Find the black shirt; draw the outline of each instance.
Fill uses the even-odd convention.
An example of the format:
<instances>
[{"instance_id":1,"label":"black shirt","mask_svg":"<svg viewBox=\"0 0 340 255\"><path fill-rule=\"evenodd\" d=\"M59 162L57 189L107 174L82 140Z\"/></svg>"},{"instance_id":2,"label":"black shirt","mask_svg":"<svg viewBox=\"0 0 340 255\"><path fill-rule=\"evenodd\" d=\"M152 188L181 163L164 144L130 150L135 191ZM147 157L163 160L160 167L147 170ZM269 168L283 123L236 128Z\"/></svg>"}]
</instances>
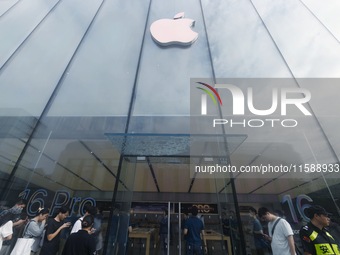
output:
<instances>
[{"instance_id":1,"label":"black shirt","mask_svg":"<svg viewBox=\"0 0 340 255\"><path fill-rule=\"evenodd\" d=\"M324 254L331 255L336 255L340 254L340 252L337 243L334 239L325 228L321 230L315 226L310 222L305 226L300 229L300 237L304 251L309 253L313 255L320 255Z\"/></svg>"},{"instance_id":2,"label":"black shirt","mask_svg":"<svg viewBox=\"0 0 340 255\"><path fill-rule=\"evenodd\" d=\"M91 235L85 230L79 230L79 231L70 235L67 240L65 244L65 246L62 255L91 255L96 254L96 246L95 237Z\"/></svg>"},{"instance_id":3,"label":"black shirt","mask_svg":"<svg viewBox=\"0 0 340 255\"><path fill-rule=\"evenodd\" d=\"M41 255L54 255L58 252L59 248L60 238L60 233L59 231L58 235L51 240L49 241L47 238L48 235L52 234L57 231L57 229L61 227L63 224L63 222L60 222L56 221L54 218L49 220L47 224L46 231L42 248L40 252Z\"/></svg>"}]
</instances>

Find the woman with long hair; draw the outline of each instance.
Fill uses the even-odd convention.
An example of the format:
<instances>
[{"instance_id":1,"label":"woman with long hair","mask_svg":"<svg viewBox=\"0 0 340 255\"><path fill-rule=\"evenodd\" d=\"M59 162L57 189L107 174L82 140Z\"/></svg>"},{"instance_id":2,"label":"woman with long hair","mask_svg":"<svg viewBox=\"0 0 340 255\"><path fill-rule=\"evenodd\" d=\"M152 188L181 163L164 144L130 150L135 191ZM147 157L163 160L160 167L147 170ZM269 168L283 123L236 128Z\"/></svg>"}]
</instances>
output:
<instances>
[{"instance_id":1,"label":"woman with long hair","mask_svg":"<svg viewBox=\"0 0 340 255\"><path fill-rule=\"evenodd\" d=\"M34 255L38 253L40 249L40 244L47 219L49 214L49 210L45 208L40 208L37 212L35 217L30 220L27 224L27 227L25 227L25 231L23 235L24 238L32 238L35 240L31 248L31 255Z\"/></svg>"}]
</instances>

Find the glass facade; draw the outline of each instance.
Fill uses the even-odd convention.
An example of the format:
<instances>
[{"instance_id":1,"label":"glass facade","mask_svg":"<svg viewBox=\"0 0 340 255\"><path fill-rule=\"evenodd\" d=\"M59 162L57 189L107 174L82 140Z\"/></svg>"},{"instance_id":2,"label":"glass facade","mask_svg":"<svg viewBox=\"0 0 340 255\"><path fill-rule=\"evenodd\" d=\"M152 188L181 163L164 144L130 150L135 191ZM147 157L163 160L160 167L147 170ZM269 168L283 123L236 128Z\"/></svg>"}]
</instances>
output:
<instances>
[{"instance_id":1,"label":"glass facade","mask_svg":"<svg viewBox=\"0 0 340 255\"><path fill-rule=\"evenodd\" d=\"M312 0L228 0L224 1L192 0L183 1L137 0L33 0L0 0L0 168L1 210L12 207L19 198L28 200L25 212L32 219L40 207L48 207L52 218L62 205L70 208L70 220L80 217L89 203L101 211L100 254L162 254L164 247L167 254L185 254L185 244L182 232L184 214L193 204L198 206L207 231L208 254L256 254L253 238L248 232L251 221L248 215L249 209L263 206L282 211L293 228L295 241L299 247L298 230L307 219L303 209L312 204L320 204L333 214L331 229L337 230L340 213L338 198L340 194L339 177L340 137L336 127L340 122L339 108L340 36L338 15L340 4L334 0L323 2ZM192 30L198 33L198 39L191 45L160 46L151 38L150 25L158 19L171 19L180 12L185 12L185 18L196 20ZM297 171L262 174L234 172L217 175L191 172L193 168L209 164L231 166L237 169L264 166L283 166ZM197 82L204 82L213 86L221 97L222 104L216 109L207 93L207 120L201 112L204 92ZM243 92L245 112L236 116L234 95L216 84L233 84ZM164 244L158 234L163 209L168 211L171 241ZM256 114L273 106L273 94L278 96L277 110L265 115ZM206 128L213 115L220 121L216 128ZM2 247L15 245L15 238ZM307 91L312 96L304 101ZM67 232L60 237L65 241ZM290 100L283 104L286 95Z\"/></svg>"}]
</instances>

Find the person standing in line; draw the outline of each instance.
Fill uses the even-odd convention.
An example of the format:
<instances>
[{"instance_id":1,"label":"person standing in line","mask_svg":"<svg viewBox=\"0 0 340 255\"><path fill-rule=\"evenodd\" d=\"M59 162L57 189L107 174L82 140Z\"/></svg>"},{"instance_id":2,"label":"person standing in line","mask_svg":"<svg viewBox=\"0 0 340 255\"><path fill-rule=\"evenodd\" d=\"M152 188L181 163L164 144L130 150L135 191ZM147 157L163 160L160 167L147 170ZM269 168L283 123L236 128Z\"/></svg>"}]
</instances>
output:
<instances>
[{"instance_id":1,"label":"person standing in line","mask_svg":"<svg viewBox=\"0 0 340 255\"><path fill-rule=\"evenodd\" d=\"M310 222L305 226L300 229L300 237L302 245L304 251L304 255L320 255L324 254L331 255L340 255L338 244L339 240L335 240L332 235L328 232L327 228L330 223L330 214L322 207L318 205L314 205L304 210L307 217L310 218Z\"/></svg>"},{"instance_id":2,"label":"person standing in line","mask_svg":"<svg viewBox=\"0 0 340 255\"><path fill-rule=\"evenodd\" d=\"M12 228L13 229L12 238L10 239L3 240L2 246L0 249L0 255L9 255L16 242L17 238L21 235L24 228L28 220L27 214L25 213L18 215L11 213L10 212L7 216L11 215L12 220L11 218L9 221L11 221L13 225Z\"/></svg>"},{"instance_id":3,"label":"person standing in line","mask_svg":"<svg viewBox=\"0 0 340 255\"><path fill-rule=\"evenodd\" d=\"M55 218L49 220L47 224L46 231L44 238L44 240L40 253L40 255L55 255L59 251L60 233L63 229L68 228L71 226L70 222L68 222L64 223L65 218L67 218L69 214L69 210L68 208L63 206L59 210L59 212Z\"/></svg>"},{"instance_id":4,"label":"person standing in line","mask_svg":"<svg viewBox=\"0 0 340 255\"><path fill-rule=\"evenodd\" d=\"M7 240L11 240L12 239L13 231L13 222L10 220L8 221L0 227L0 248L1 250L3 241Z\"/></svg>"},{"instance_id":5,"label":"person standing in line","mask_svg":"<svg viewBox=\"0 0 340 255\"><path fill-rule=\"evenodd\" d=\"M204 235L204 226L202 221L197 217L198 213L198 209L195 205L191 209L191 217L189 217L185 223L184 230L184 234L186 237L186 255L202 255L203 253L202 244L202 240L203 238L205 254L206 252L207 254L207 250L206 241Z\"/></svg>"},{"instance_id":6,"label":"person standing in line","mask_svg":"<svg viewBox=\"0 0 340 255\"><path fill-rule=\"evenodd\" d=\"M71 234L77 232L82 229L81 228L82 224L81 223L84 217L88 215L92 215L93 216L95 215L97 211L95 207L91 205L87 204L86 204L84 208L85 212L85 214L76 221L72 228L71 233Z\"/></svg>"},{"instance_id":7,"label":"person standing in line","mask_svg":"<svg viewBox=\"0 0 340 255\"><path fill-rule=\"evenodd\" d=\"M23 210L26 206L27 205L27 201L25 199L21 199L17 201L14 206L8 209L4 210L0 213L0 225L1 225L5 224L8 220L12 220L13 219L13 215L17 215L19 218L19 216Z\"/></svg>"},{"instance_id":8,"label":"person standing in line","mask_svg":"<svg viewBox=\"0 0 340 255\"><path fill-rule=\"evenodd\" d=\"M262 226L260 222L257 217L257 213L256 209L251 207L250 209L249 207L249 214L250 216L253 220L252 227L252 231L251 229L250 233L253 234L255 247L257 255L263 255L265 254L266 244L265 236L264 235ZM268 244L270 243L267 240Z\"/></svg>"},{"instance_id":9,"label":"person standing in line","mask_svg":"<svg viewBox=\"0 0 340 255\"><path fill-rule=\"evenodd\" d=\"M44 230L47 218L48 218L49 210L44 208L39 208L39 209L36 214L36 216L27 223L27 227L25 233L23 233L23 237L26 238L32 238L35 240L31 248L31 255L35 255L38 254L40 248L40 244L42 236L43 230Z\"/></svg>"},{"instance_id":10,"label":"person standing in line","mask_svg":"<svg viewBox=\"0 0 340 255\"><path fill-rule=\"evenodd\" d=\"M3 210L0 214L0 250L1 250L3 242L11 240L13 236L13 228L15 225L19 225L27 221L25 220L20 220L22 219L16 220L19 218L22 211L26 206L27 205L27 201L23 199L21 199L16 202L14 206L8 209ZM8 249L4 250L3 249L3 253L8 253ZM10 242L4 246L10 247Z\"/></svg>"},{"instance_id":11,"label":"person standing in line","mask_svg":"<svg viewBox=\"0 0 340 255\"><path fill-rule=\"evenodd\" d=\"M290 225L286 220L279 217L272 213L265 207L261 207L258 211L258 214L261 220L268 222L268 226L269 236L267 234L266 238L271 241L271 246L273 255L296 255L294 239L293 238L293 233L292 229Z\"/></svg>"},{"instance_id":12,"label":"person standing in line","mask_svg":"<svg viewBox=\"0 0 340 255\"><path fill-rule=\"evenodd\" d=\"M94 218L92 215L88 215L83 218L81 225L82 223L82 229L76 232L71 234L68 238L66 242L63 250L62 255L95 255L97 254L96 249L96 242L95 238L91 233L92 228L94 224Z\"/></svg>"}]
</instances>

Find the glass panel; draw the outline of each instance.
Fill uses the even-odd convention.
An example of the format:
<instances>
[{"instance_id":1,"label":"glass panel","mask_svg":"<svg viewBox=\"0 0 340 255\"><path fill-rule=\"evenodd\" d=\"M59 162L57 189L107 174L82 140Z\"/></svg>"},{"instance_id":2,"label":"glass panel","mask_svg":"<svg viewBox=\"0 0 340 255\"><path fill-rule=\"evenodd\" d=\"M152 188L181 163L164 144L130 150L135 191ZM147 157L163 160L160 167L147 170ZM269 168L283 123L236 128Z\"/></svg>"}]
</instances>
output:
<instances>
[{"instance_id":1,"label":"glass panel","mask_svg":"<svg viewBox=\"0 0 340 255\"><path fill-rule=\"evenodd\" d=\"M0 162L1 166L0 177L1 181L0 185L1 189L3 189L7 181L20 156L31 133L37 122L37 119L33 117L20 117L21 113L20 111L12 111L13 117L6 117L2 116L2 111L0 111L0 124L0 132L1 136L0 141ZM5 115L7 115L8 111L6 111Z\"/></svg>"},{"instance_id":2,"label":"glass panel","mask_svg":"<svg viewBox=\"0 0 340 255\"><path fill-rule=\"evenodd\" d=\"M232 0L224 1L212 1L206 0L202 2L206 25L209 36L209 42L213 63L216 78L233 77L292 77L275 44L252 5L250 1L245 0L237 1ZM205 77L201 74L199 77Z\"/></svg>"},{"instance_id":3,"label":"glass panel","mask_svg":"<svg viewBox=\"0 0 340 255\"><path fill-rule=\"evenodd\" d=\"M4 9L2 8L16 5L13 9L1 18L0 29L0 41L2 42L0 46L0 56L2 56L0 60L0 68L2 67L21 45L31 34L39 25L40 22L48 15L51 10L59 1L55 0L47 0L49 1L40 0L31 2L27 1L22 1L13 0L9 1L0 1L0 17Z\"/></svg>"},{"instance_id":4,"label":"glass panel","mask_svg":"<svg viewBox=\"0 0 340 255\"><path fill-rule=\"evenodd\" d=\"M190 116L132 116L129 126L129 133L164 133L181 134L185 134L190 133Z\"/></svg>"},{"instance_id":5,"label":"glass panel","mask_svg":"<svg viewBox=\"0 0 340 255\"><path fill-rule=\"evenodd\" d=\"M133 116L158 116L162 115L173 116L189 116L189 105L190 77L211 77L212 75L208 48L200 6L199 2L193 0L185 1L176 0L165 4L163 0L152 1L151 10L145 40L139 73L137 87L136 99L134 107ZM149 31L151 24L155 21L161 19L172 19L176 14L184 11L186 18L195 20L195 26L191 29L199 34L198 39L190 46L183 47L177 46L159 47L153 40ZM162 127L156 123L151 127L157 132L162 132ZM161 120L166 121L165 126L170 125L174 127L174 123L170 124L171 119L164 118ZM132 118L133 123L139 120ZM155 122L159 119L150 119Z\"/></svg>"},{"instance_id":6,"label":"glass panel","mask_svg":"<svg viewBox=\"0 0 340 255\"><path fill-rule=\"evenodd\" d=\"M108 235L108 242L107 247L106 254L116 254L120 255L129 254L135 254L131 253L134 249L133 234L135 234L135 226L131 219L133 218L134 212L131 208L131 204L133 197L133 193L135 178L136 168L136 164L132 163L127 160L123 159L122 167L120 172L117 192L117 196L113 207L113 211L110 215Z\"/></svg>"},{"instance_id":7,"label":"glass panel","mask_svg":"<svg viewBox=\"0 0 340 255\"><path fill-rule=\"evenodd\" d=\"M320 149L320 141L314 141L310 138L309 141L314 151L314 154L318 162L334 162L337 160L331 160L329 150L334 150L338 158L340 157L340 136L338 136L338 131L336 127L340 120L340 117L338 111L340 104L339 100L337 98L338 93L340 93L340 89L338 85L340 80L338 79L298 79L299 84L304 88L308 89L311 93L313 95L313 99L310 103L313 110L313 113L317 119L322 130L327 137L327 141L326 145L329 149L328 150Z\"/></svg>"},{"instance_id":8,"label":"glass panel","mask_svg":"<svg viewBox=\"0 0 340 255\"><path fill-rule=\"evenodd\" d=\"M9 0L7 1L1 1L0 4L0 18L3 15L13 7L19 0Z\"/></svg>"},{"instance_id":9,"label":"glass panel","mask_svg":"<svg viewBox=\"0 0 340 255\"><path fill-rule=\"evenodd\" d=\"M253 0L254 5L261 16L275 42L292 72L295 77L337 77L340 69L340 64L338 60L340 56L340 52L339 41L335 39L323 25L300 1L290 0L271 1L269 0L263 1Z\"/></svg>"},{"instance_id":10,"label":"glass panel","mask_svg":"<svg viewBox=\"0 0 340 255\"><path fill-rule=\"evenodd\" d=\"M9 169L8 173L15 174L11 180L6 176L6 181L2 186L2 206L10 206L20 197L28 200L26 211L29 218L34 217L39 207L50 208L50 216L54 217L61 206L67 206L70 210L70 217L65 220L74 223L80 216L84 215L86 205L96 206L98 210L96 217L100 237L98 247L103 247L108 237L107 233L111 234L108 223L113 208L111 202L115 185L120 154L112 147L111 143L101 136L88 136L89 132L79 133L73 136L69 133L52 125L59 122L41 121L33 136L26 145L27 135L15 123L16 118L6 118L13 121L6 127L11 129L7 133L10 138L2 138L6 144L3 148L2 157L5 166L5 157L9 159L11 155L15 156L15 145L21 140L23 144L18 154L22 157L15 167L7 163ZM70 232L66 231L60 235L62 245ZM21 125L29 120L25 117L18 120ZM125 206L121 206L122 210L125 210ZM23 150L24 154L20 154Z\"/></svg>"},{"instance_id":11,"label":"glass panel","mask_svg":"<svg viewBox=\"0 0 340 255\"><path fill-rule=\"evenodd\" d=\"M329 30L332 35L339 41L340 39L340 30L338 25L338 14L340 10L340 4L338 1L334 0L320 3L319 1L315 0L302 0L304 1L300 1L310 10L315 17L317 17L324 27Z\"/></svg>"},{"instance_id":12,"label":"glass panel","mask_svg":"<svg viewBox=\"0 0 340 255\"><path fill-rule=\"evenodd\" d=\"M130 104L131 96L137 70L141 43L143 39L145 23L147 18L147 13L149 4L149 0L139 1L131 1L105 1L91 27L83 41L65 78L62 82L62 86L54 103L48 115L51 116L127 116ZM72 107L69 107L69 102L72 102Z\"/></svg>"},{"instance_id":13,"label":"glass panel","mask_svg":"<svg viewBox=\"0 0 340 255\"><path fill-rule=\"evenodd\" d=\"M33 33L20 51L20 54L14 58L9 62L5 69L3 68L0 78L0 82L2 91L0 98L0 108L26 109L30 116L40 116L41 113L54 90L80 42L90 25L101 3L101 0L77 0L75 1L62 1L46 19L40 24L38 29ZM33 91L39 91L39 97L29 96ZM69 104L63 107L69 107Z\"/></svg>"},{"instance_id":14,"label":"glass panel","mask_svg":"<svg viewBox=\"0 0 340 255\"><path fill-rule=\"evenodd\" d=\"M245 139L247 135L203 135L195 134L191 135L185 134L123 134L114 133L116 134L107 133L106 135L111 141L116 149L125 155L130 156L142 156L146 155L151 156L164 156L168 155L185 156L191 156L196 157L201 156L220 157L232 154L236 149ZM227 140L229 147L227 152L223 146L217 146L225 141Z\"/></svg>"},{"instance_id":15,"label":"glass panel","mask_svg":"<svg viewBox=\"0 0 340 255\"><path fill-rule=\"evenodd\" d=\"M131 244L129 250L133 254L140 252L147 254L167 254L167 249L169 246L169 254L185 254L186 245L184 241L182 233L184 225L182 227L182 216L184 212L190 212L190 208L195 205L199 208L199 217L204 223L207 231L208 249L210 253L219 254L226 254L228 249L229 254L240 254L241 241L240 239L241 231L238 225L237 211L231 189L230 180L226 179L200 179L190 178L189 167L190 169L189 160L185 163L173 163L168 161L165 157L161 160L145 156L145 158L139 157L131 161L132 157L128 157L127 162L133 162L137 165L135 175L129 173L129 178L134 178L134 185L132 201L139 201L132 203L133 214L131 214L131 225L133 229L130 235ZM178 203L171 203L170 207L170 220L169 241L164 235L162 238L162 226L168 224L164 217L163 210L169 211L166 201L168 199L175 201L182 201L180 210ZM130 190L125 192L130 195ZM233 232L229 232L231 228Z\"/></svg>"}]
</instances>

